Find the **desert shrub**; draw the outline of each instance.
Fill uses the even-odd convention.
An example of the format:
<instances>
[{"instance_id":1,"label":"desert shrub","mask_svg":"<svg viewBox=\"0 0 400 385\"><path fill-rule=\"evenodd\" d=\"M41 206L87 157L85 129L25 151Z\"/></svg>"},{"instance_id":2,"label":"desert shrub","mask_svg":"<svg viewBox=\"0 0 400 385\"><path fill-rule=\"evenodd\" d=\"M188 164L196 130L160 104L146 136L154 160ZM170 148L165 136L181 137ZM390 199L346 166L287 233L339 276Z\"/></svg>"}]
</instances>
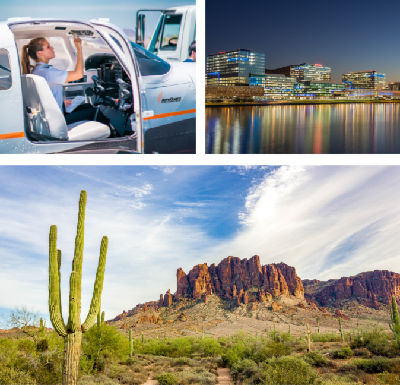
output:
<instances>
[{"instance_id":1,"label":"desert shrub","mask_svg":"<svg viewBox=\"0 0 400 385\"><path fill-rule=\"evenodd\" d=\"M347 359L353 356L354 353L350 347L344 347L340 349L333 352L332 353L332 357L336 359Z\"/></svg>"},{"instance_id":2,"label":"desert shrub","mask_svg":"<svg viewBox=\"0 0 400 385\"><path fill-rule=\"evenodd\" d=\"M191 357L194 355L205 357L219 355L222 350L221 346L218 341L210 337L205 337L201 338L197 337L180 337L178 338L158 340L155 339L147 340L143 342L138 339L134 340L134 351L138 353L172 357Z\"/></svg>"},{"instance_id":3,"label":"desert shrub","mask_svg":"<svg viewBox=\"0 0 400 385\"><path fill-rule=\"evenodd\" d=\"M48 350L49 346L48 340L44 338L45 339L40 339L36 344L36 350L39 352L43 352Z\"/></svg>"},{"instance_id":4,"label":"desert shrub","mask_svg":"<svg viewBox=\"0 0 400 385\"><path fill-rule=\"evenodd\" d=\"M347 376L345 377L334 375L330 373L322 377L320 380L322 385L357 385L360 383L357 381L355 381L348 377Z\"/></svg>"},{"instance_id":5,"label":"desert shrub","mask_svg":"<svg viewBox=\"0 0 400 385\"><path fill-rule=\"evenodd\" d=\"M394 357L400 353L399 349L394 339L392 334L387 333L380 329L374 329L371 331L364 331L355 336L351 341L350 346L352 349L365 347L372 353L375 355L389 357Z\"/></svg>"},{"instance_id":6,"label":"desert shrub","mask_svg":"<svg viewBox=\"0 0 400 385\"><path fill-rule=\"evenodd\" d=\"M83 373L90 374L97 371L104 371L104 366L106 361L113 361L121 359L129 353L128 339L113 327L109 325L105 324L100 327L95 326L83 335L82 344L81 368Z\"/></svg>"},{"instance_id":7,"label":"desert shrub","mask_svg":"<svg viewBox=\"0 0 400 385\"><path fill-rule=\"evenodd\" d=\"M365 359L358 359L354 361L354 365L359 369L363 371L368 373L372 373L395 372L400 373L400 360L394 360L384 357L375 357L377 358Z\"/></svg>"},{"instance_id":8,"label":"desert shrub","mask_svg":"<svg viewBox=\"0 0 400 385\"><path fill-rule=\"evenodd\" d=\"M332 333L313 333L312 332L311 337L312 342L339 342L341 341L341 337L340 334Z\"/></svg>"},{"instance_id":9,"label":"desert shrub","mask_svg":"<svg viewBox=\"0 0 400 385\"><path fill-rule=\"evenodd\" d=\"M178 379L173 374L169 373L162 373L156 377L156 379L160 385L177 385L178 383Z\"/></svg>"},{"instance_id":10,"label":"desert shrub","mask_svg":"<svg viewBox=\"0 0 400 385\"><path fill-rule=\"evenodd\" d=\"M172 365L176 366L185 365L189 365L191 360L187 357L179 357L181 358L177 358L172 361Z\"/></svg>"},{"instance_id":11,"label":"desert shrub","mask_svg":"<svg viewBox=\"0 0 400 385\"><path fill-rule=\"evenodd\" d=\"M196 368L198 369L186 370L179 373L175 373L179 385L188 385L192 384L199 385L214 385L216 382L216 376L213 374L202 368Z\"/></svg>"},{"instance_id":12,"label":"desert shrub","mask_svg":"<svg viewBox=\"0 0 400 385\"><path fill-rule=\"evenodd\" d=\"M320 353L316 352L309 352L304 355L304 360L309 364L316 367L326 367L331 365L330 361L324 356Z\"/></svg>"},{"instance_id":13,"label":"desert shrub","mask_svg":"<svg viewBox=\"0 0 400 385\"><path fill-rule=\"evenodd\" d=\"M226 349L226 350L222 355L222 361L223 365L225 364L230 367L234 365L237 362L244 359L245 358L250 356L250 351L249 346L244 343L245 342L240 341L232 346Z\"/></svg>"},{"instance_id":14,"label":"desert shrub","mask_svg":"<svg viewBox=\"0 0 400 385\"><path fill-rule=\"evenodd\" d=\"M35 379L31 377L29 373L12 368L0 366L0 384L5 385L36 385L37 383Z\"/></svg>"},{"instance_id":15,"label":"desert shrub","mask_svg":"<svg viewBox=\"0 0 400 385\"><path fill-rule=\"evenodd\" d=\"M100 374L95 376L89 375L88 375L81 377L78 381L78 385L95 385L99 384L100 385L119 385L119 382L116 382L103 374Z\"/></svg>"},{"instance_id":16,"label":"desert shrub","mask_svg":"<svg viewBox=\"0 0 400 385\"><path fill-rule=\"evenodd\" d=\"M214 357L220 354L221 354L222 350L221 346L217 340L211 337L204 337L202 338L193 338L192 341L193 348L193 352L199 354L200 356L207 357Z\"/></svg>"},{"instance_id":17,"label":"desert shrub","mask_svg":"<svg viewBox=\"0 0 400 385\"><path fill-rule=\"evenodd\" d=\"M251 357L257 362L261 362L265 361L270 358L275 357L279 357L283 356L290 355L291 349L289 345L279 342L269 341L268 343L261 345L259 344L254 346L251 352Z\"/></svg>"},{"instance_id":18,"label":"desert shrub","mask_svg":"<svg viewBox=\"0 0 400 385\"><path fill-rule=\"evenodd\" d=\"M268 362L265 370L264 371L265 380L264 385L308 385L317 384L317 375L309 364L299 357L293 356L286 356L272 359Z\"/></svg>"},{"instance_id":19,"label":"desert shrub","mask_svg":"<svg viewBox=\"0 0 400 385\"><path fill-rule=\"evenodd\" d=\"M289 342L294 338L288 333L282 332L276 331L278 330L274 330L269 333L269 339L273 340L272 341L285 343Z\"/></svg>"},{"instance_id":20,"label":"desert shrub","mask_svg":"<svg viewBox=\"0 0 400 385\"><path fill-rule=\"evenodd\" d=\"M400 374L394 373L385 373L377 374L378 382L381 385L396 385L400 384Z\"/></svg>"},{"instance_id":21,"label":"desert shrub","mask_svg":"<svg viewBox=\"0 0 400 385\"><path fill-rule=\"evenodd\" d=\"M61 383L63 347L62 349L62 338L60 346L59 342L60 338L53 333L48 333L44 339L46 342L41 343L47 345L47 349L43 352L37 349L37 344L32 338L28 337L16 339L0 339L0 367L4 376L10 379L8 381L1 379L0 384L7 383L13 383L17 384L26 382L27 384L36 383L43 385Z\"/></svg>"},{"instance_id":22,"label":"desert shrub","mask_svg":"<svg viewBox=\"0 0 400 385\"><path fill-rule=\"evenodd\" d=\"M246 383L253 384L262 383L264 376L264 374L262 370L256 362L252 360L248 359L244 359L236 362L231 368L231 373L233 377L238 383L242 384Z\"/></svg>"}]
</instances>

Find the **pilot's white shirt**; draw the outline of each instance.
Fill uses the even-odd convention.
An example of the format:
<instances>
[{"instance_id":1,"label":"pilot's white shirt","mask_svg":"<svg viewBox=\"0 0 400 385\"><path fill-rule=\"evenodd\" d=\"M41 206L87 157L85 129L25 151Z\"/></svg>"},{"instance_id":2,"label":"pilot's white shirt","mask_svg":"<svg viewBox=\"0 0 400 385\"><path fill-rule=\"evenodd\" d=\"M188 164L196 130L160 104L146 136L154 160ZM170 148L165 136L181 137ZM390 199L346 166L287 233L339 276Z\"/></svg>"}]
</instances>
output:
<instances>
[{"instance_id":1,"label":"pilot's white shirt","mask_svg":"<svg viewBox=\"0 0 400 385\"><path fill-rule=\"evenodd\" d=\"M55 68L51 65L42 62L38 62L34 68L32 72L34 75L38 75L44 77L48 83L51 90L61 110L63 110L63 100L64 102L63 86L62 86L65 82L68 75L67 71Z\"/></svg>"}]
</instances>

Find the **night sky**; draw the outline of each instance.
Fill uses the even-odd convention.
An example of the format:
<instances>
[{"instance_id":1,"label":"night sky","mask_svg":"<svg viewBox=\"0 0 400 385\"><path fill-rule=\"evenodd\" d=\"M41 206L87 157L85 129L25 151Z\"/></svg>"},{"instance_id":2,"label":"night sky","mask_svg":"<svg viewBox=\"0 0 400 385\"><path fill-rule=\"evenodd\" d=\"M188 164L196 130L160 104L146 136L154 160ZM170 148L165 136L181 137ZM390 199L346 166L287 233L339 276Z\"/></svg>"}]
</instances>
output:
<instances>
[{"instance_id":1,"label":"night sky","mask_svg":"<svg viewBox=\"0 0 400 385\"><path fill-rule=\"evenodd\" d=\"M292 0L276 1L246 0L248 1L222 0L214 1L206 0L206 55L223 50L246 48L265 53L267 60L267 69L306 62L311 64L318 63L331 67L333 81L341 81L341 73L375 69L379 72L386 73L388 81L400 80L400 2L387 0L375 1L368 0L296 1Z\"/></svg>"}]
</instances>

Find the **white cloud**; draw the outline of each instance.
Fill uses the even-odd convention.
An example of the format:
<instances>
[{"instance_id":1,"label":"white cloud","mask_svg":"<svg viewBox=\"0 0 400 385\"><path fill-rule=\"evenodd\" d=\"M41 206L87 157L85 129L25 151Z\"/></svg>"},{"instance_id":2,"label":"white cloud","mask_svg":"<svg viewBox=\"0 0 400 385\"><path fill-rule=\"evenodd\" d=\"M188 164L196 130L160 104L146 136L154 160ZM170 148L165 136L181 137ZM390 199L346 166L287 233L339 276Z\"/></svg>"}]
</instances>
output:
<instances>
[{"instance_id":1,"label":"white cloud","mask_svg":"<svg viewBox=\"0 0 400 385\"><path fill-rule=\"evenodd\" d=\"M354 274L375 268L400 270L400 260L393 265L393 259L400 254L400 249L397 235L400 216L399 208L400 172L399 168L367 167L310 167L306 168L292 167L283 167L270 174L267 174L263 182L249 190L244 208L238 218L243 224L243 228L234 237L211 248L208 253L211 259L217 260L224 256L233 255L246 258L259 253L263 263L278 262L282 261L296 267L301 277L325 279Z\"/></svg>"}]
</instances>

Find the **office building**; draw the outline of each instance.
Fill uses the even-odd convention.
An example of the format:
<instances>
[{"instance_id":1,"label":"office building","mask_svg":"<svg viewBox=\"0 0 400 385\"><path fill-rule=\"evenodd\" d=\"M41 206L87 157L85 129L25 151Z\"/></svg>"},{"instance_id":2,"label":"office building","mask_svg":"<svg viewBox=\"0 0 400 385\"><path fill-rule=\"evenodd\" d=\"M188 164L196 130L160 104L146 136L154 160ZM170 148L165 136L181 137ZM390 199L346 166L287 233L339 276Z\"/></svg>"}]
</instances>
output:
<instances>
[{"instance_id":1,"label":"office building","mask_svg":"<svg viewBox=\"0 0 400 385\"><path fill-rule=\"evenodd\" d=\"M345 89L346 87L344 83L339 83L317 82L305 82L304 93L314 97L317 99L320 98L326 99L327 98L332 98L345 95Z\"/></svg>"},{"instance_id":2,"label":"office building","mask_svg":"<svg viewBox=\"0 0 400 385\"><path fill-rule=\"evenodd\" d=\"M296 91L295 87L296 81L294 78L284 76L283 74L266 74L264 75L250 76L250 85L256 86L260 86L264 88L264 97L267 99L282 99L287 98L293 95Z\"/></svg>"},{"instance_id":3,"label":"office building","mask_svg":"<svg viewBox=\"0 0 400 385\"><path fill-rule=\"evenodd\" d=\"M297 66L291 66L290 71L290 76L295 77L298 82L308 81L319 82L331 82L331 67L326 67L321 64L308 64L304 63Z\"/></svg>"},{"instance_id":4,"label":"office building","mask_svg":"<svg viewBox=\"0 0 400 385\"><path fill-rule=\"evenodd\" d=\"M265 65L266 61L265 54L244 49L238 49L233 51L221 52L207 57L206 74L206 84L210 86L213 85L238 86L248 86L250 83L250 75L263 75L265 72Z\"/></svg>"},{"instance_id":5,"label":"office building","mask_svg":"<svg viewBox=\"0 0 400 385\"><path fill-rule=\"evenodd\" d=\"M360 71L347 73L342 75L342 79L343 83L345 83L347 88L354 89L362 89L379 90L384 88L386 83L385 80L385 74L377 73L376 70L371 70L369 71Z\"/></svg>"},{"instance_id":6,"label":"office building","mask_svg":"<svg viewBox=\"0 0 400 385\"><path fill-rule=\"evenodd\" d=\"M400 91L400 82L390 82L387 87L388 90L399 91Z\"/></svg>"},{"instance_id":7,"label":"office building","mask_svg":"<svg viewBox=\"0 0 400 385\"><path fill-rule=\"evenodd\" d=\"M265 74L281 74L287 77L293 77L299 82L309 81L322 82L331 82L331 68L324 66L321 64L309 64L304 63L296 65L291 65L274 69L266 69Z\"/></svg>"}]
</instances>

